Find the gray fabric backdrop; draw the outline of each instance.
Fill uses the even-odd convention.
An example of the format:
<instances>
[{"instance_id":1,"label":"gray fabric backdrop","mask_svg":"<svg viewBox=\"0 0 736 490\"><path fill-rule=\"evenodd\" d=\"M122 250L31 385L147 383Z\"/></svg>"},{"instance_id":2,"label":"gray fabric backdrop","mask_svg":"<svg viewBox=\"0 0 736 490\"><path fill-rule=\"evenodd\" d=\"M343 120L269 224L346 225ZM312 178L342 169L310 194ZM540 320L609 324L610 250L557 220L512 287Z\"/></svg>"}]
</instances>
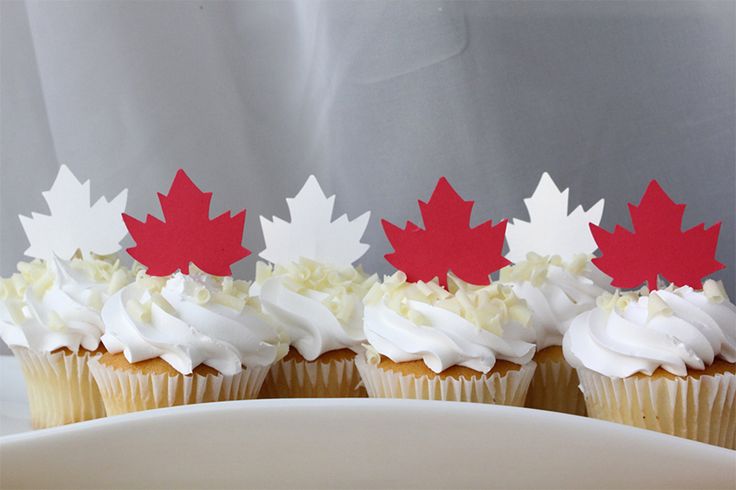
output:
<instances>
[{"instance_id":1,"label":"gray fabric backdrop","mask_svg":"<svg viewBox=\"0 0 736 490\"><path fill-rule=\"evenodd\" d=\"M396 222L418 218L417 197L427 198L439 176L446 175L463 195L476 200L475 220L525 215L522 198L530 194L542 171L549 170L560 185L571 186L571 203L588 205L605 196L604 226L629 223L626 202L639 199L649 179L657 177L674 199L688 203L685 226L723 220L718 258L730 268L717 274L734 296L735 122L734 2L436 2L51 2L2 2L2 153L0 172L0 272L11 273L27 244L16 215L46 210L42 197L61 163L67 163L80 177L93 179L93 197L129 188L129 212L138 217L159 210L155 191L166 191L176 169L183 166L203 189L215 191L213 211L248 208L245 245L256 253L264 247L257 215L288 217L284 198L295 193L310 173L316 174L326 191L337 194L337 211L354 217L366 210L374 211L366 236L372 247L363 262L369 271L389 271L382 257L389 249L378 222L381 216ZM236 267L237 274L249 276L256 261L253 256Z\"/></svg>"}]
</instances>

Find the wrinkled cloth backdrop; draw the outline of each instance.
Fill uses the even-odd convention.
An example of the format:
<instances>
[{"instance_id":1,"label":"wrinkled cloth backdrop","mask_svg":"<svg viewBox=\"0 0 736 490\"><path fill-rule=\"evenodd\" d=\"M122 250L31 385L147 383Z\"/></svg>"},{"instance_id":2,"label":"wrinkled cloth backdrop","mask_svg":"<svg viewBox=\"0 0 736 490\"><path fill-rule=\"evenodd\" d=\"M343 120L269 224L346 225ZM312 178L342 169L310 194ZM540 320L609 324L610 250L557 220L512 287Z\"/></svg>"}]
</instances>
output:
<instances>
[{"instance_id":1,"label":"wrinkled cloth backdrop","mask_svg":"<svg viewBox=\"0 0 736 490\"><path fill-rule=\"evenodd\" d=\"M147 211L161 216L155 192L167 190L176 169L183 166L202 189L215 191L212 213L247 208L245 245L255 253L234 270L249 278L263 244L258 215L289 217L284 198L295 194L310 173L315 173L328 194L337 193L336 212L354 217L369 209L373 214L365 237L371 248L363 262L368 271L387 272L392 268L381 257L390 250L378 221L384 217L396 223L420 219L416 198L428 198L439 176L446 175L464 197L476 200L474 224L488 218L527 217L523 202L546 169L562 187L571 186L571 204L588 206L605 197L604 227L629 223L626 202L637 202L650 179L656 177L677 201L688 203L685 226L723 220L718 258L730 268L718 274L734 298L735 120L734 2L408 2L297 2L2 2L2 155L0 171L0 273L10 275L27 245L17 215L47 211L41 193L49 187L60 163L67 163L79 177L93 179L93 199L129 188L129 213L142 219Z\"/></svg>"}]
</instances>

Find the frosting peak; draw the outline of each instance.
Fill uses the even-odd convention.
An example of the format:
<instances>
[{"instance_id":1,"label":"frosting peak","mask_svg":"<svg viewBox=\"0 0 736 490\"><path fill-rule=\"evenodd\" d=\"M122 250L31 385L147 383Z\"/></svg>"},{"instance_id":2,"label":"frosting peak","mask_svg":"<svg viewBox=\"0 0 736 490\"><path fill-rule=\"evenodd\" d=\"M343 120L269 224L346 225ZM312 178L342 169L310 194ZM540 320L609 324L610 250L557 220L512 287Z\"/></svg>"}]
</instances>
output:
<instances>
[{"instance_id":1,"label":"frosting peak","mask_svg":"<svg viewBox=\"0 0 736 490\"><path fill-rule=\"evenodd\" d=\"M675 375L685 376L688 369L702 370L718 356L730 363L736 362L736 307L728 300L723 287L714 281L708 280L700 292L688 286L645 292L635 295L630 293L606 295L599 300L599 306L575 319L563 339L563 348L566 359L574 367L585 367L607 376L626 377L638 372L650 374L660 367Z\"/></svg>"},{"instance_id":2,"label":"frosting peak","mask_svg":"<svg viewBox=\"0 0 736 490\"><path fill-rule=\"evenodd\" d=\"M525 326L529 323L530 313L523 302L516 296L510 288L494 283L487 286L478 286L463 282L452 275L448 275L448 290L441 287L437 281L423 282L407 282L407 277L403 272L399 271L391 276L385 276L382 284L374 284L364 300L365 305L376 305L382 302L398 314L416 323L422 323L426 320L417 309L411 306L412 302L429 304L435 307L444 309L462 318L476 326L497 335L503 335L502 326L510 321L515 321Z\"/></svg>"},{"instance_id":3,"label":"frosting peak","mask_svg":"<svg viewBox=\"0 0 736 490\"><path fill-rule=\"evenodd\" d=\"M293 345L306 360L313 360L323 353L338 349L349 348L357 351L365 338L362 326L363 310L362 299L377 279L375 275L367 276L360 267L337 267L302 258L297 262L273 267L259 261L256 270L256 279L250 290L252 294L259 296L264 312L274 317L286 331Z\"/></svg>"},{"instance_id":4,"label":"frosting peak","mask_svg":"<svg viewBox=\"0 0 736 490\"><path fill-rule=\"evenodd\" d=\"M101 308L109 296L131 281L132 275L129 270L122 267L116 257L93 256L87 259L76 257L70 260L53 259L49 261L37 260L17 264L19 272L6 279L0 280L0 335L9 346L20 346L43 352L56 350L63 347L75 351L82 347L88 350L96 350L104 329L100 314Z\"/></svg>"},{"instance_id":5,"label":"frosting peak","mask_svg":"<svg viewBox=\"0 0 736 490\"><path fill-rule=\"evenodd\" d=\"M268 366L285 355L285 344L276 327L260 310L258 300L248 295L249 283L226 277L222 278L208 275L192 268L189 275L178 273L168 277L152 277L140 272L134 283L122 289L107 302L101 312L107 329L102 339L109 352L122 352L130 363L160 357L181 373L189 375L198 364L205 364L227 375L236 374L244 366Z\"/></svg>"},{"instance_id":6,"label":"frosting peak","mask_svg":"<svg viewBox=\"0 0 736 490\"><path fill-rule=\"evenodd\" d=\"M428 368L438 373L454 365L463 366L485 373L491 370L497 358L521 364L529 362L534 353L534 344L503 337L504 328L513 326L521 328L529 322L530 314L523 300L518 299L510 288L495 284L484 286L470 285L450 276L448 282L448 290L443 289L436 281L409 283L401 271L384 278L383 284L375 284L365 299L365 332L372 349L396 362L423 360Z\"/></svg>"}]
</instances>

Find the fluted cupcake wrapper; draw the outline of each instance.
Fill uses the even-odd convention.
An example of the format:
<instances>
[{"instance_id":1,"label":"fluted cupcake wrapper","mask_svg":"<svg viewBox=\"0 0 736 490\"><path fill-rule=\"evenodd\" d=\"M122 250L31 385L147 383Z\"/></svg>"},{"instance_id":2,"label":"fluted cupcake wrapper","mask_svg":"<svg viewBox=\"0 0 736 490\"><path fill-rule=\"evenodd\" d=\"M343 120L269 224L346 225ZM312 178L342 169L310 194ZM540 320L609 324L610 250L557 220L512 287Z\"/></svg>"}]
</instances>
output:
<instances>
[{"instance_id":1,"label":"fluted cupcake wrapper","mask_svg":"<svg viewBox=\"0 0 736 490\"><path fill-rule=\"evenodd\" d=\"M667 377L641 377L613 378L582 368L578 370L589 416L695 440L736 450L736 375L729 373L672 379Z\"/></svg>"},{"instance_id":2,"label":"fluted cupcake wrapper","mask_svg":"<svg viewBox=\"0 0 736 490\"><path fill-rule=\"evenodd\" d=\"M256 398L267 373L270 367L247 367L235 375L202 375L198 374L184 375L156 374L117 369L100 363L96 358L89 362L90 369L97 383L108 415L114 415L145 410L191 404Z\"/></svg>"},{"instance_id":3,"label":"fluted cupcake wrapper","mask_svg":"<svg viewBox=\"0 0 736 490\"><path fill-rule=\"evenodd\" d=\"M470 379L447 377L443 379L438 376L416 376L412 374L405 374L383 369L366 361L363 356L357 356L356 364L368 393L371 398L393 398L473 402L517 406L524 406L526 395L537 364L532 362L522 366L518 370L508 371L503 377L498 373L485 374Z\"/></svg>"},{"instance_id":4,"label":"fluted cupcake wrapper","mask_svg":"<svg viewBox=\"0 0 736 490\"><path fill-rule=\"evenodd\" d=\"M11 347L12 352L20 362L26 385L33 429L46 428L98 418L105 416L105 409L100 394L88 368L88 362L100 354L86 351L79 353L72 353L61 351L54 353L40 353L21 347Z\"/></svg>"},{"instance_id":5,"label":"fluted cupcake wrapper","mask_svg":"<svg viewBox=\"0 0 736 490\"><path fill-rule=\"evenodd\" d=\"M365 389L360 384L360 375L355 366L354 358L348 359L332 360L328 362L299 360L295 359L282 359L272 366L261 390L260 398L330 398L363 397L367 396Z\"/></svg>"},{"instance_id":6,"label":"fluted cupcake wrapper","mask_svg":"<svg viewBox=\"0 0 736 490\"><path fill-rule=\"evenodd\" d=\"M525 407L553 411L582 416L586 416L586 407L583 395L579 388L579 379L575 369L564 360L556 361L543 360L537 361L537 367L528 392Z\"/></svg>"}]
</instances>

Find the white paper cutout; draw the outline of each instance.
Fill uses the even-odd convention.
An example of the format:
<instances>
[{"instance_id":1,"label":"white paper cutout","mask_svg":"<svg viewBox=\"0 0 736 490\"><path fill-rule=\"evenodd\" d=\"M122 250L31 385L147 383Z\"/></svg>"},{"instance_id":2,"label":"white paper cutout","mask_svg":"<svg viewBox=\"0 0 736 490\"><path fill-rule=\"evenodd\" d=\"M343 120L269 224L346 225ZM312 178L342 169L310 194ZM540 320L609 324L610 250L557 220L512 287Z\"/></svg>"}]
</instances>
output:
<instances>
[{"instance_id":1,"label":"white paper cutout","mask_svg":"<svg viewBox=\"0 0 736 490\"><path fill-rule=\"evenodd\" d=\"M589 223L599 224L603 213L604 199L600 200L586 212L580 205L568 215L569 188L561 192L546 171L541 177L537 187L531 197L524 199L530 218L529 222L513 219L507 224L506 237L509 248L506 258L515 263L525 260L528 252L534 252L540 255L559 255L565 260L571 260L576 254L591 254L598 248L589 229Z\"/></svg>"},{"instance_id":2,"label":"white paper cutout","mask_svg":"<svg viewBox=\"0 0 736 490\"><path fill-rule=\"evenodd\" d=\"M311 175L295 197L286 199L291 219L290 223L274 216L271 221L260 216L266 247L259 255L264 259L275 264L285 264L298 261L301 257L340 267L348 267L368 251L369 245L360 242L369 221L370 210L350 222L345 214L331 222L335 196L326 197L315 177Z\"/></svg>"},{"instance_id":3,"label":"white paper cutout","mask_svg":"<svg viewBox=\"0 0 736 490\"><path fill-rule=\"evenodd\" d=\"M50 216L32 212L32 218L20 215L20 221L31 246L24 252L27 256L49 260L55 256L65 260L71 259L78 249L86 259L90 253L101 255L113 254L121 249L120 241L128 234L122 218L127 199L127 189L123 190L109 203L103 195L94 205L90 206L90 181L80 182L66 165L62 165L50 190L41 193L49 206Z\"/></svg>"}]
</instances>

